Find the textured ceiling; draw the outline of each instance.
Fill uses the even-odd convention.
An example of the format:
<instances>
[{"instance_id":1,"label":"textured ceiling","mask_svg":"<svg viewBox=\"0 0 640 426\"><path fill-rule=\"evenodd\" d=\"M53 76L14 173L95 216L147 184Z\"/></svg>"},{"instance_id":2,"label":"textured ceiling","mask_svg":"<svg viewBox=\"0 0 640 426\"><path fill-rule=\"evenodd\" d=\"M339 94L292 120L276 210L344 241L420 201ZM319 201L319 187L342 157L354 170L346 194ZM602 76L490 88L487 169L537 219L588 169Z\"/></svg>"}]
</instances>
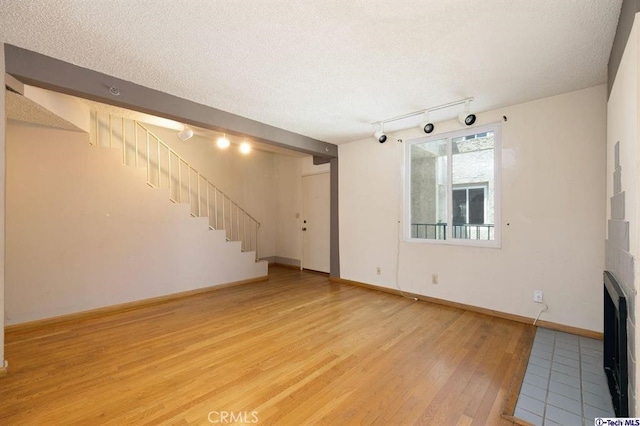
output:
<instances>
[{"instance_id":1,"label":"textured ceiling","mask_svg":"<svg viewBox=\"0 0 640 426\"><path fill-rule=\"evenodd\" d=\"M371 135L373 122L473 96L472 110L483 111L605 83L606 68L622 0L267 0L138 0L134 1L80 0L0 0L0 41L11 44L281 128L332 143L343 143ZM431 119L453 118L459 111L448 109Z\"/></svg>"}]
</instances>

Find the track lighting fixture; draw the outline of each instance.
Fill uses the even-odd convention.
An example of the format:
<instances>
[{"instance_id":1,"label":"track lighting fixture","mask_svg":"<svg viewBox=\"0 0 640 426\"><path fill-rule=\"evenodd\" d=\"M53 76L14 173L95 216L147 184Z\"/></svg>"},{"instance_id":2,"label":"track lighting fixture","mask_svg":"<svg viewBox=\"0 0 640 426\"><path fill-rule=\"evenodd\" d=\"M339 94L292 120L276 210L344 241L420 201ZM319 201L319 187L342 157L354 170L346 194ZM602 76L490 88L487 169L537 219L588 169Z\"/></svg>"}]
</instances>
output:
<instances>
[{"instance_id":1,"label":"track lighting fixture","mask_svg":"<svg viewBox=\"0 0 640 426\"><path fill-rule=\"evenodd\" d=\"M383 129L383 125L381 122L379 125L378 123L377 131L374 132L374 136L378 141L380 143L385 143L387 139L387 135L384 133Z\"/></svg>"},{"instance_id":2,"label":"track lighting fixture","mask_svg":"<svg viewBox=\"0 0 640 426\"><path fill-rule=\"evenodd\" d=\"M179 132L178 132L177 136L181 141L185 141L193 137L194 133L192 129L186 125L185 125L183 130Z\"/></svg>"},{"instance_id":3,"label":"track lighting fixture","mask_svg":"<svg viewBox=\"0 0 640 426\"><path fill-rule=\"evenodd\" d=\"M219 149L225 149L229 147L230 146L230 142L226 137L226 135L222 136L223 137L218 138L216 143Z\"/></svg>"},{"instance_id":4,"label":"track lighting fixture","mask_svg":"<svg viewBox=\"0 0 640 426\"><path fill-rule=\"evenodd\" d=\"M379 142L382 143L386 142L387 138L386 134L384 133L383 126L388 123L399 121L418 116L419 115L423 115L423 119L418 127L427 134L432 133L435 129L435 124L429 121L429 114L430 112L444 109L463 104L465 104L465 110L457 116L461 124L469 126L473 125L476 121L476 115L471 113L470 112L470 102L475 99L472 97L460 100L418 111L413 112L384 120L379 121L372 123L372 124L376 130L374 135Z\"/></svg>"},{"instance_id":5,"label":"track lighting fixture","mask_svg":"<svg viewBox=\"0 0 640 426\"><path fill-rule=\"evenodd\" d=\"M422 121L419 127L427 134L432 133L435 128L434 124L430 122L429 121L429 112L428 110L424 112L424 116Z\"/></svg>"},{"instance_id":6,"label":"track lighting fixture","mask_svg":"<svg viewBox=\"0 0 640 426\"><path fill-rule=\"evenodd\" d=\"M461 124L469 126L473 125L476 121L476 115L470 113L470 100L466 100L465 103L465 107L463 112L462 112L458 115L458 119Z\"/></svg>"}]
</instances>

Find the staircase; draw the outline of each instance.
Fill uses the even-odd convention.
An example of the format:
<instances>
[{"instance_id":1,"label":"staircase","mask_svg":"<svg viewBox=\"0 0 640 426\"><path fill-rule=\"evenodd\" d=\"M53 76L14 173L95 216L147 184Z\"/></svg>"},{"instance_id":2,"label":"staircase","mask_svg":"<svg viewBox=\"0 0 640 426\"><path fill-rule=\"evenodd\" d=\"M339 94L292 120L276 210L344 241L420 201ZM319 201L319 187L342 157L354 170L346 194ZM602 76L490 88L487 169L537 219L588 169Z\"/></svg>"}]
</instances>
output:
<instances>
[{"instance_id":1,"label":"staircase","mask_svg":"<svg viewBox=\"0 0 640 426\"><path fill-rule=\"evenodd\" d=\"M126 166L146 168L147 184L154 188L168 189L170 202L188 204L191 217L207 218L209 230L221 230L225 232L226 241L240 241L241 252L253 252L255 260L258 261L258 233L260 223L212 183L139 121L91 111L90 145L120 150L122 157L122 163Z\"/></svg>"},{"instance_id":2,"label":"staircase","mask_svg":"<svg viewBox=\"0 0 640 426\"><path fill-rule=\"evenodd\" d=\"M258 260L258 222L141 123L129 119L90 112L89 106L81 101L25 85L25 95L8 93L7 150L5 308L5 323L10 325L208 288L230 283L252 281L267 276L267 261Z\"/></svg>"}]
</instances>

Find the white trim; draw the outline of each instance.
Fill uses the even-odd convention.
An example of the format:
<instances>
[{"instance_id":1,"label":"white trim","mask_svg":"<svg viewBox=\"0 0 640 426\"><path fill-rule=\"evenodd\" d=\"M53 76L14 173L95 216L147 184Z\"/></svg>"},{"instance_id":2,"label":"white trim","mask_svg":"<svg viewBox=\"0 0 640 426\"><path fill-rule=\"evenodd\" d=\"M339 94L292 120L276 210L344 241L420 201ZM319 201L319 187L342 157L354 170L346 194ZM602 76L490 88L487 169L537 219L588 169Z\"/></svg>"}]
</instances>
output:
<instances>
[{"instance_id":1,"label":"white trim","mask_svg":"<svg viewBox=\"0 0 640 426\"><path fill-rule=\"evenodd\" d=\"M501 248L501 228L502 224L501 217L501 136L502 122L495 122L489 124L462 129L450 132L417 138L406 141L404 153L404 199L402 205L404 209L404 225L403 233L405 242L418 243L482 247ZM411 238L411 148L414 144L443 140L447 140L447 228L453 233L452 222L453 217L452 202L452 193L453 189L452 178L452 139L462 136L466 136L486 132L494 132L494 191L493 195L494 213L494 240L477 240L452 238L448 235L446 240Z\"/></svg>"}]
</instances>

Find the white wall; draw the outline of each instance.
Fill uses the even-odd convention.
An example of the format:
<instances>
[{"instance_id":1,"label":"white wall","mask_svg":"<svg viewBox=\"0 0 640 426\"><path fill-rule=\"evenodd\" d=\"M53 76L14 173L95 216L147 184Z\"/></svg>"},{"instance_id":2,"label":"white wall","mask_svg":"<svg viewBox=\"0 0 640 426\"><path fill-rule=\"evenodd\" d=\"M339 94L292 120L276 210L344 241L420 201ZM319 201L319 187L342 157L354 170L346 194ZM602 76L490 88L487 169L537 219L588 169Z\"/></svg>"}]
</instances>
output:
<instances>
[{"instance_id":1,"label":"white wall","mask_svg":"<svg viewBox=\"0 0 640 426\"><path fill-rule=\"evenodd\" d=\"M2 88L0 95L0 242L0 273L0 363L0 367L4 367L4 336L5 314L5 157L5 132L6 128L5 99L5 71L4 44L0 42L0 83Z\"/></svg>"},{"instance_id":2,"label":"white wall","mask_svg":"<svg viewBox=\"0 0 640 426\"><path fill-rule=\"evenodd\" d=\"M607 218L612 219L610 199L614 193L614 183L615 159L614 148L619 142L621 183L621 190L624 194L624 220L629 223L628 250L622 248L625 244L615 235L608 235L609 243L607 247L607 269L613 273L625 293L629 306L629 316L627 321L629 380L629 395L630 415L637 416L636 400L640 384L637 379L637 357L640 341L639 330L637 326L638 308L636 296L640 283L640 275L636 271L638 251L639 213L637 205L638 193L638 159L639 127L638 112L640 69L638 63L640 59L638 39L640 35L638 18L637 14L612 87L607 106L607 196Z\"/></svg>"},{"instance_id":3,"label":"white wall","mask_svg":"<svg viewBox=\"0 0 640 426\"><path fill-rule=\"evenodd\" d=\"M300 267L302 258L302 202L302 177L305 176L329 172L329 164L313 165L313 157L290 157L282 155L275 155L275 166L276 186L275 190L276 210L276 232L275 261Z\"/></svg>"},{"instance_id":4,"label":"white wall","mask_svg":"<svg viewBox=\"0 0 640 426\"><path fill-rule=\"evenodd\" d=\"M297 266L300 265L302 249L302 238L301 234L302 222L302 165L303 161L301 158L278 155L275 162L276 170L276 190L277 210L276 215L277 219L276 242L275 252L277 257L276 262L287 262Z\"/></svg>"},{"instance_id":5,"label":"white wall","mask_svg":"<svg viewBox=\"0 0 640 426\"><path fill-rule=\"evenodd\" d=\"M121 152L89 146L86 134L51 129L10 122L7 128L7 144L6 323L12 324L96 308L266 275L266 263L254 263L253 253L240 253L239 242L226 243L222 231L208 231L206 218L190 218L186 204L173 204L168 199L168 191L148 187L144 169L123 166Z\"/></svg>"},{"instance_id":6,"label":"white wall","mask_svg":"<svg viewBox=\"0 0 640 426\"><path fill-rule=\"evenodd\" d=\"M540 319L602 332L602 273L604 265L605 207L606 90L604 85L479 114L478 124L502 121L503 114L509 118L502 126L502 247L498 249L399 242L400 221L402 217L403 146L395 140L422 137L417 129L390 135L388 143L378 144L372 137L339 146L340 257L342 278L392 288L396 287L396 254L399 247L399 284L403 290L438 298L530 317L538 315L541 306L532 302L533 289L542 289L550 310L542 314ZM461 128L457 121L436 124L436 132L445 132ZM439 274L439 285L431 284L431 274ZM381 267L381 275L376 275L376 267Z\"/></svg>"}]
</instances>

